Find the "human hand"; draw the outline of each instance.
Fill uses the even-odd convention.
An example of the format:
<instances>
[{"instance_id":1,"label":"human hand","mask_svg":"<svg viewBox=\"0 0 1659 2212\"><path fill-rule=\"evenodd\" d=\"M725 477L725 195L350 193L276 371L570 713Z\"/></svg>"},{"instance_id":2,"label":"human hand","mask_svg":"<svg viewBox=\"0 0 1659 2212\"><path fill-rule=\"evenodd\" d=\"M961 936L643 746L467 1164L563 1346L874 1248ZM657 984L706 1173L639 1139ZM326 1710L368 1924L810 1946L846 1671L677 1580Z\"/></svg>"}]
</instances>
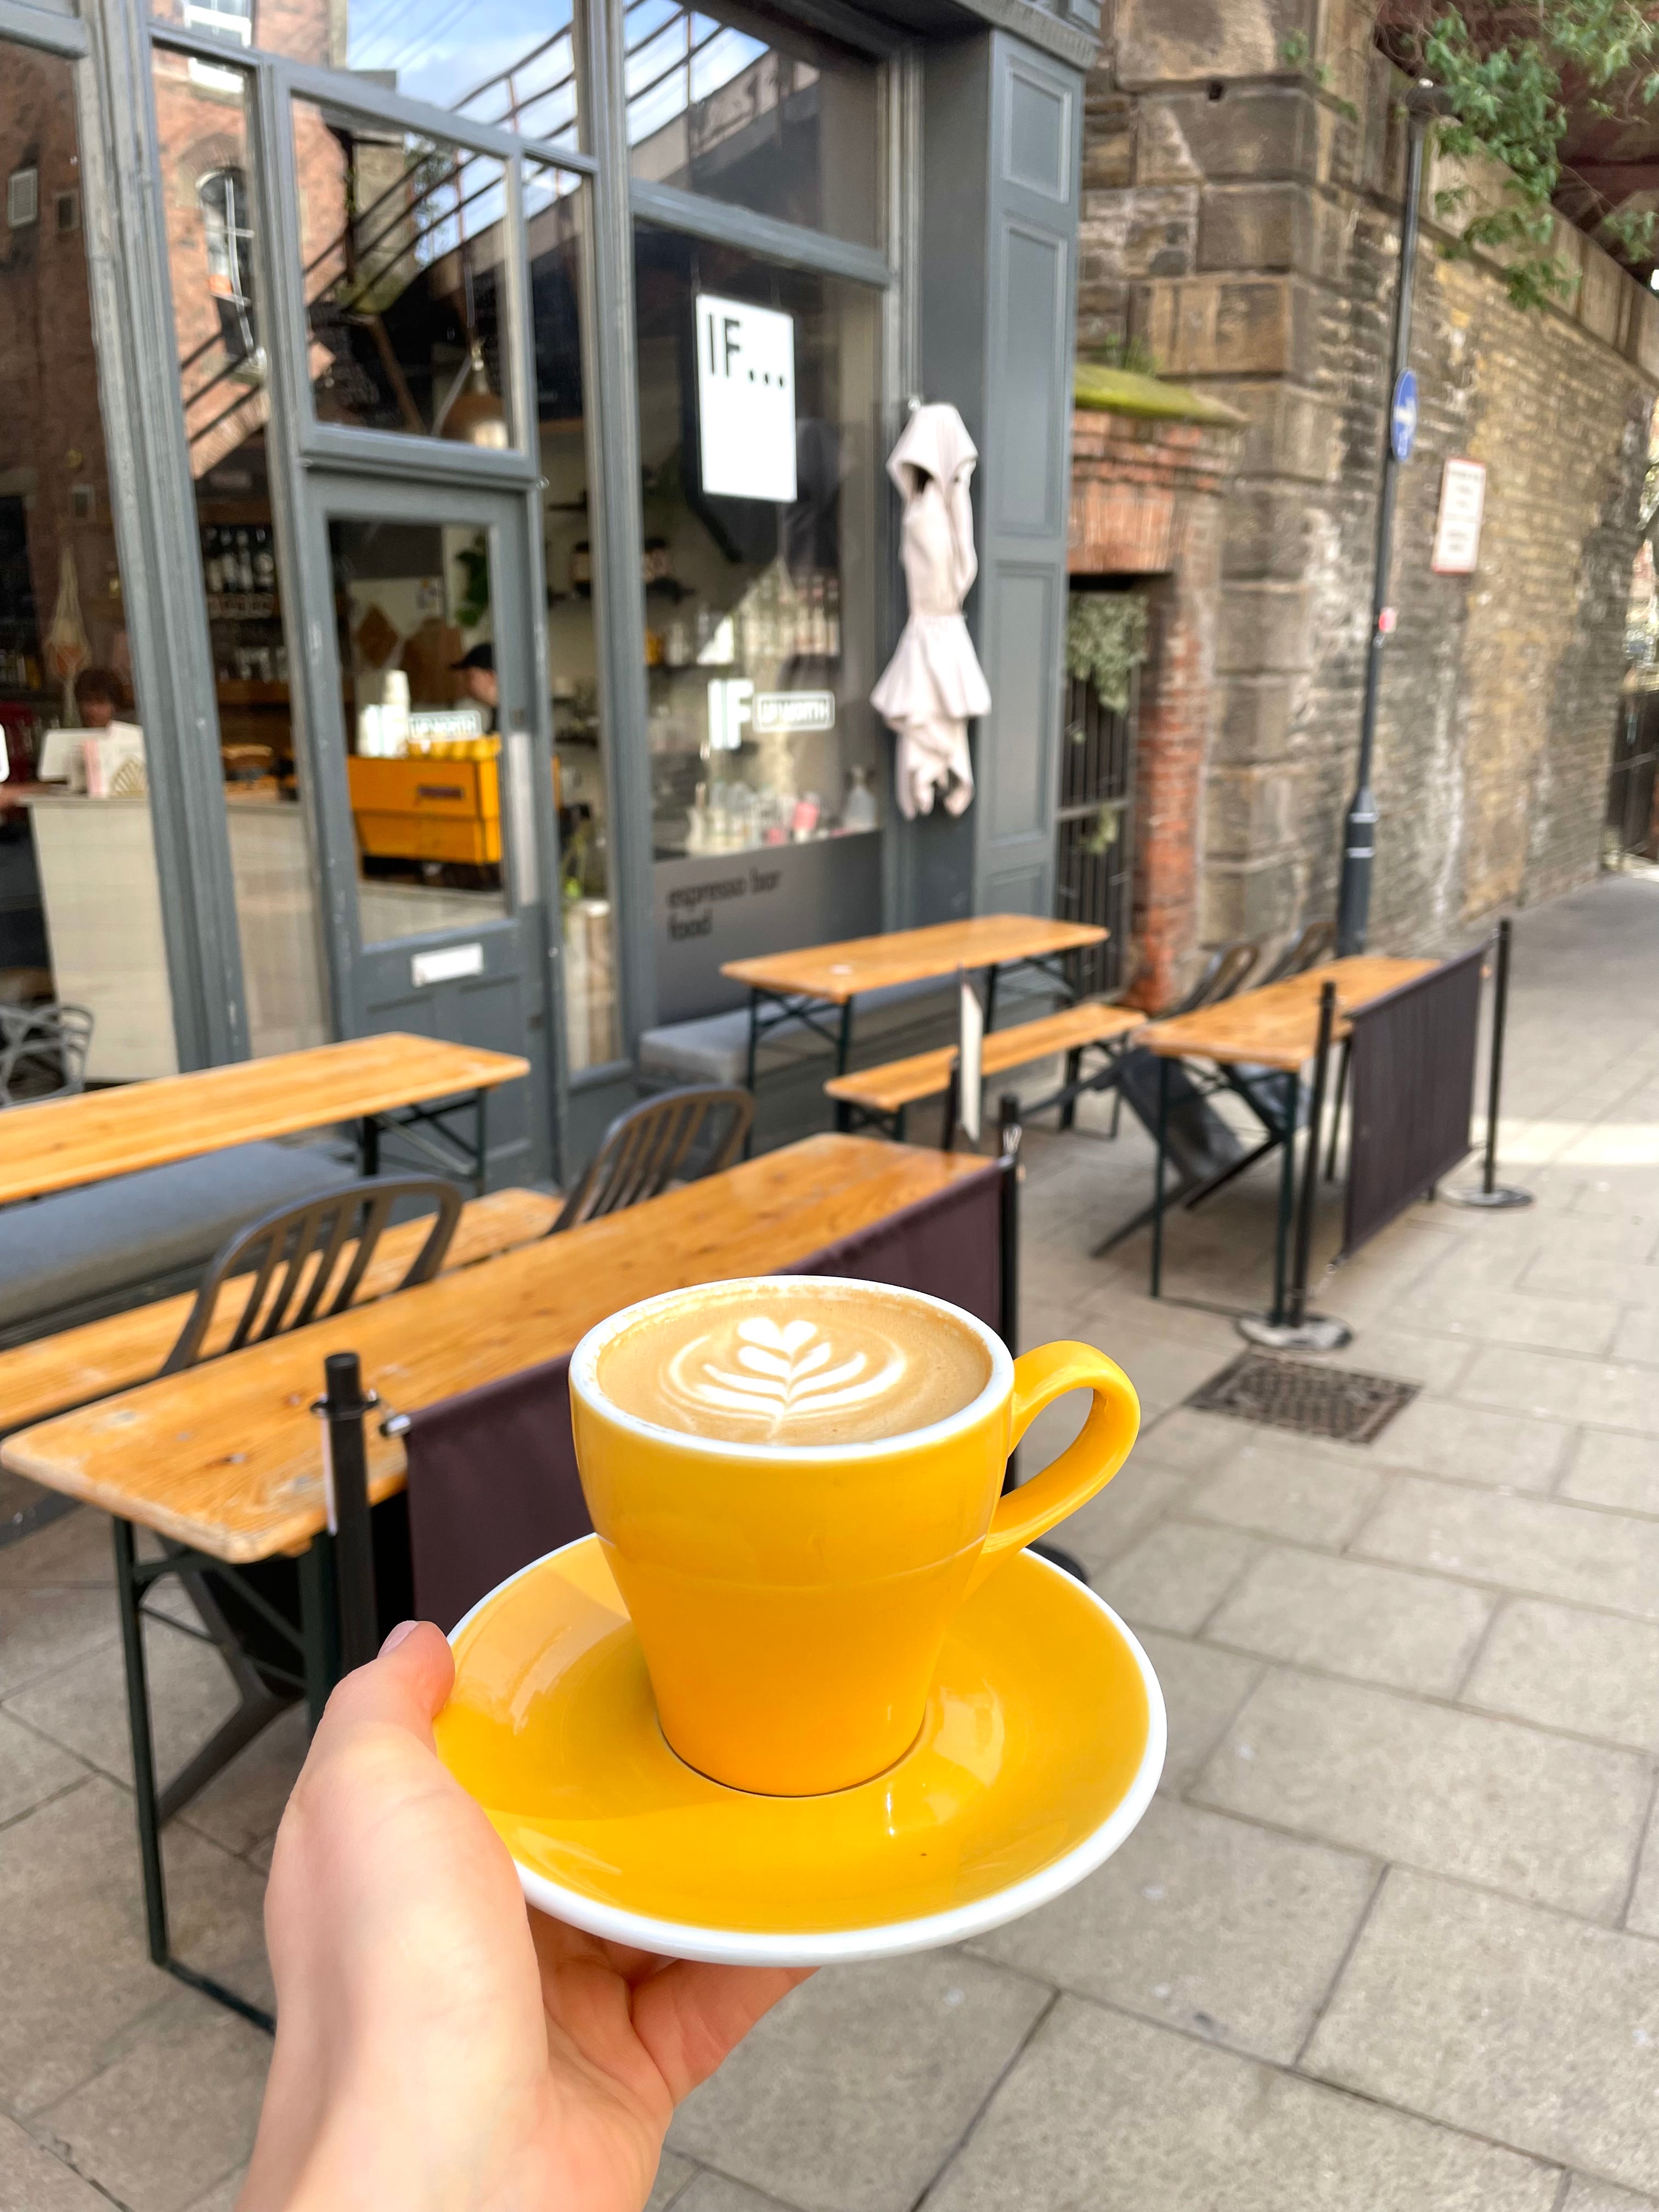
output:
<instances>
[{"instance_id":1,"label":"human hand","mask_svg":"<svg viewBox=\"0 0 1659 2212\"><path fill-rule=\"evenodd\" d=\"M264 1912L277 1999L277 2032L264 2108L239 2212L302 2212L347 2205L414 2212L638 2212L648 2196L672 2109L805 1972L668 1961L586 1935L526 1908L508 1852L482 1810L437 1760L431 1726L454 1680L447 1640L430 1624L406 1624L332 1695L277 1834Z\"/></svg>"}]
</instances>

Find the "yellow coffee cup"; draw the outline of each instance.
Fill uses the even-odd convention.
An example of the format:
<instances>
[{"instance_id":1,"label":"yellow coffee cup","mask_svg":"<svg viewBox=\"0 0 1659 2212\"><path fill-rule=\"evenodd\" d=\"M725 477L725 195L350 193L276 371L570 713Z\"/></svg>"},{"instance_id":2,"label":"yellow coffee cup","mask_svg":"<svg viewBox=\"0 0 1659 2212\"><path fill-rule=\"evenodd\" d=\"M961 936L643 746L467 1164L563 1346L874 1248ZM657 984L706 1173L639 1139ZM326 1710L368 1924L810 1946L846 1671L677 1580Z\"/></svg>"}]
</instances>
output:
<instances>
[{"instance_id":1,"label":"yellow coffee cup","mask_svg":"<svg viewBox=\"0 0 1659 2212\"><path fill-rule=\"evenodd\" d=\"M570 1407L577 1459L588 1510L642 1648L666 1741L691 1767L735 1789L774 1795L817 1795L866 1781L901 1759L917 1737L946 1626L963 1600L995 1567L1097 1492L1123 1465L1138 1433L1139 1407L1132 1384L1111 1359L1085 1343L1056 1342L1012 1358L994 1331L945 1301L883 1285L840 1282L838 1291L910 1302L974 1333L988 1355L989 1379L968 1405L923 1428L852 1443L739 1443L659 1425L616 1404L597 1377L605 1351L624 1329L700 1294L676 1291L624 1310L587 1334L569 1362ZM1036 1416L1057 1398L1082 1389L1094 1399L1078 1439L1039 1475L1002 1497L1007 1459ZM799 1276L708 1286L723 1295L800 1291Z\"/></svg>"}]
</instances>

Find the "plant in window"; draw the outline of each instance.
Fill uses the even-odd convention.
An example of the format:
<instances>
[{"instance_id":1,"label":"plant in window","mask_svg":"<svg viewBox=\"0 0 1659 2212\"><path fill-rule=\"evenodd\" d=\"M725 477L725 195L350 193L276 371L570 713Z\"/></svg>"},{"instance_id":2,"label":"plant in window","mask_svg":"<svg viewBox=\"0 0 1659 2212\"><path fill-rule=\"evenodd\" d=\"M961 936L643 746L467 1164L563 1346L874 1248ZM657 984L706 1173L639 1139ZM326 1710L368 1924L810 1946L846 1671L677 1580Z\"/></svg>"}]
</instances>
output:
<instances>
[{"instance_id":1,"label":"plant in window","mask_svg":"<svg viewBox=\"0 0 1659 2212\"><path fill-rule=\"evenodd\" d=\"M1133 671L1145 660L1147 647L1148 618L1146 600L1137 592L1082 592L1071 595L1068 610L1066 664L1069 676L1091 684L1103 704L1111 712L1121 715L1127 710ZM1081 742L1085 732L1079 726L1069 732L1074 742Z\"/></svg>"}]
</instances>

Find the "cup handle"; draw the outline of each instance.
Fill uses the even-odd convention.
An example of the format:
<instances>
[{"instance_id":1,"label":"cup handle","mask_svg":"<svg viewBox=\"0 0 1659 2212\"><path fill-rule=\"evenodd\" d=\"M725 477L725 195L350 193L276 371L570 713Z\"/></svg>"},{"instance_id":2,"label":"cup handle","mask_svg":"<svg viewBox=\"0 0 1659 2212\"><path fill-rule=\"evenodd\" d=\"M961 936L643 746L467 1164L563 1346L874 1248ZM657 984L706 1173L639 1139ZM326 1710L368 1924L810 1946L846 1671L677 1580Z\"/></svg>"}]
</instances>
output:
<instances>
[{"instance_id":1,"label":"cup handle","mask_svg":"<svg viewBox=\"0 0 1659 2212\"><path fill-rule=\"evenodd\" d=\"M1093 1393L1092 1405L1080 1434L1065 1452L1032 1480L1000 1498L968 1589L974 1589L1004 1559L1039 1536L1103 1488L1121 1468L1138 1436L1140 1407L1133 1387L1115 1363L1091 1346L1061 1340L1022 1354L1014 1363L1009 1452L1014 1449L1036 1415L1056 1398L1085 1387Z\"/></svg>"}]
</instances>

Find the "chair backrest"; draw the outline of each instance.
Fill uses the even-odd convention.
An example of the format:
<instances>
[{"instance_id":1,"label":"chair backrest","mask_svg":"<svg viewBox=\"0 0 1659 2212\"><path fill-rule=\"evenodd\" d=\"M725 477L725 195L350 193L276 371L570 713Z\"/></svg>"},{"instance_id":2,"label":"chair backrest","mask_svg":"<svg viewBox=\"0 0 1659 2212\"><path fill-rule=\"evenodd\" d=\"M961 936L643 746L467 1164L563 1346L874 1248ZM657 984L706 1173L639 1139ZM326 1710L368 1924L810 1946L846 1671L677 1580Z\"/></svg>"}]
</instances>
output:
<instances>
[{"instance_id":1,"label":"chair backrest","mask_svg":"<svg viewBox=\"0 0 1659 2212\"><path fill-rule=\"evenodd\" d=\"M1186 1014L1233 996L1250 975L1259 960L1260 948L1254 941L1232 941L1212 954L1194 986L1182 1000L1163 1011L1158 1018L1162 1019Z\"/></svg>"},{"instance_id":2,"label":"chair backrest","mask_svg":"<svg viewBox=\"0 0 1659 2212\"><path fill-rule=\"evenodd\" d=\"M28 1007L0 1006L0 1108L47 1098L79 1094L84 1088L85 1067L94 1027L94 1017L88 1010L67 1004Z\"/></svg>"},{"instance_id":3,"label":"chair backrest","mask_svg":"<svg viewBox=\"0 0 1659 2212\"><path fill-rule=\"evenodd\" d=\"M1331 920L1306 924L1260 981L1264 985L1299 975L1328 957L1334 951L1336 942L1336 924Z\"/></svg>"},{"instance_id":4,"label":"chair backrest","mask_svg":"<svg viewBox=\"0 0 1659 2212\"><path fill-rule=\"evenodd\" d=\"M433 1226L407 1271L392 1288L400 1290L427 1281L439 1271L460 1216L465 1197L456 1184L430 1177L384 1177L337 1187L274 1211L234 1234L210 1263L189 1316L161 1372L168 1374L344 1310L353 1301L394 1209L401 1201L421 1200L436 1208ZM204 1351L221 1297L228 1286L242 1305L227 1340Z\"/></svg>"},{"instance_id":5,"label":"chair backrest","mask_svg":"<svg viewBox=\"0 0 1659 2212\"><path fill-rule=\"evenodd\" d=\"M713 1086L686 1086L652 1097L613 1120L549 1234L556 1234L586 1220L621 1210L659 1194L672 1182L691 1181L729 1167L739 1156L753 1123L753 1100L745 1090Z\"/></svg>"}]
</instances>

